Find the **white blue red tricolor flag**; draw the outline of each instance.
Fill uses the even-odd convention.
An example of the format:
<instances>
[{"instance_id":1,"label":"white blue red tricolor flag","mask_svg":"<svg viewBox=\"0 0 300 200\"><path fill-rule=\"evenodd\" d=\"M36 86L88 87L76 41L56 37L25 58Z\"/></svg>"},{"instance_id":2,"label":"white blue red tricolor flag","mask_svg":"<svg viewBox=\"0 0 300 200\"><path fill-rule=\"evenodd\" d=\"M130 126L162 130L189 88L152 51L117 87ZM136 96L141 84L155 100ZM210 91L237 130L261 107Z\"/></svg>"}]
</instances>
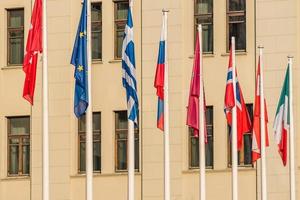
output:
<instances>
[{"instance_id":1,"label":"white blue red tricolor flag","mask_svg":"<svg viewBox=\"0 0 300 200\"><path fill-rule=\"evenodd\" d=\"M154 86L157 90L156 93L158 97L157 124L157 128L161 129L163 132L164 128L164 77L165 73L166 51L165 47L166 45L166 23L165 16L164 14L163 20L161 34L160 42L159 43L159 51L157 65Z\"/></svg>"},{"instance_id":2,"label":"white blue red tricolor flag","mask_svg":"<svg viewBox=\"0 0 300 200\"><path fill-rule=\"evenodd\" d=\"M251 131L252 127L251 126L251 121L245 104L240 85L238 81L237 74L237 69L236 72L236 79L235 77L236 85L236 101L234 101L233 82L233 75L232 71L233 67L232 62L232 50L230 50L229 67L228 65L227 79L224 104L224 109L226 116L228 125L231 126L232 124L232 110L236 103L237 117L237 139L238 145L237 143L238 150L241 150L243 143L243 134Z\"/></svg>"},{"instance_id":3,"label":"white blue red tricolor flag","mask_svg":"<svg viewBox=\"0 0 300 200\"><path fill-rule=\"evenodd\" d=\"M123 85L126 90L127 101L128 113L128 119L134 122L136 127L138 124L138 104L137 87L136 74L135 61L133 33L133 28L132 11L131 13L132 7L132 6L131 2L128 11L127 22L125 28L123 43L122 50L122 74L123 72L122 81Z\"/></svg>"}]
</instances>

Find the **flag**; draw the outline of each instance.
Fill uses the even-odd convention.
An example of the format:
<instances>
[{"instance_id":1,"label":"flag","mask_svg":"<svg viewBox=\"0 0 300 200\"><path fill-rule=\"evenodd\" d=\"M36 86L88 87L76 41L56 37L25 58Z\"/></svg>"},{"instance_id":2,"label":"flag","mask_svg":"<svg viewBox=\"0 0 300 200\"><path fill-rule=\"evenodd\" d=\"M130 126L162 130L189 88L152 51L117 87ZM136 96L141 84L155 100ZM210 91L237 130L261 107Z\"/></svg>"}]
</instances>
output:
<instances>
[{"instance_id":1,"label":"flag","mask_svg":"<svg viewBox=\"0 0 300 200\"><path fill-rule=\"evenodd\" d=\"M237 74L237 69L236 72L236 79L235 77L236 85L236 102L234 99L232 72L233 67L232 66L232 50L230 50L229 64L228 68L227 77L226 90L225 92L224 109L226 116L228 125L231 126L232 124L232 110L235 105L235 101L236 103L237 117L237 142L238 142L237 146L238 150L241 150L243 142L243 134L251 131L251 121L245 104L240 85L238 81Z\"/></svg>"},{"instance_id":2,"label":"flag","mask_svg":"<svg viewBox=\"0 0 300 200\"><path fill-rule=\"evenodd\" d=\"M289 98L290 96L289 91L290 93L289 78L289 66L288 65L287 69L283 86L276 111L275 122L273 127L275 132L275 138L276 142L278 145L278 150L280 155L282 159L283 165L285 166L287 162L287 132L289 128L290 122Z\"/></svg>"},{"instance_id":3,"label":"flag","mask_svg":"<svg viewBox=\"0 0 300 200\"><path fill-rule=\"evenodd\" d=\"M88 69L87 44L87 0L84 0L79 24L76 36L72 54L71 63L75 68L74 76L75 80L74 104L74 112L77 118L81 117L85 113L87 108L89 104L88 95L88 79L87 75Z\"/></svg>"},{"instance_id":4,"label":"flag","mask_svg":"<svg viewBox=\"0 0 300 200\"><path fill-rule=\"evenodd\" d=\"M26 52L24 57L23 66L23 70L25 73L25 78L23 90L23 98L25 99L33 105L36 77L36 72L38 56L38 52L42 53L43 48L42 47L42 0L35 0L34 7L32 12L30 29L28 35L26 47Z\"/></svg>"},{"instance_id":5,"label":"flag","mask_svg":"<svg viewBox=\"0 0 300 200\"><path fill-rule=\"evenodd\" d=\"M253 127L252 147L252 161L253 163L257 161L261 156L260 154L261 144L261 137L260 120L261 116L260 113L261 109L260 100L260 92L261 88L260 79L261 79L260 72L260 57L259 60L257 72L256 81L255 100L254 114ZM268 131L267 127L268 119L266 101L264 98L264 103L265 131L265 145L269 147Z\"/></svg>"},{"instance_id":6,"label":"flag","mask_svg":"<svg viewBox=\"0 0 300 200\"><path fill-rule=\"evenodd\" d=\"M160 42L159 43L159 51L157 65L154 86L156 89L156 93L158 97L157 116L157 128L161 129L163 132L164 128L164 85L165 65L166 57L165 46L166 40L165 36L166 36L165 18L164 16L162 26Z\"/></svg>"},{"instance_id":7,"label":"flag","mask_svg":"<svg viewBox=\"0 0 300 200\"><path fill-rule=\"evenodd\" d=\"M122 74L123 72L122 81L123 85L126 90L128 112L128 119L134 122L136 127L138 124L138 105L137 86L136 75L135 60L133 34L133 23L131 9L131 4L128 10L127 22L125 28L123 43L122 48Z\"/></svg>"},{"instance_id":8,"label":"flag","mask_svg":"<svg viewBox=\"0 0 300 200\"><path fill-rule=\"evenodd\" d=\"M202 87L203 93L204 95L204 91L203 82L200 78L200 66L201 68L200 64L200 43L199 34L197 34L195 50L194 59L194 63L192 75L190 84L190 88L188 104L187 113L187 125L193 129L194 135L194 136L198 137L199 135L200 124L199 115L199 105L200 91L200 87ZM205 126L204 127L205 140L207 143L207 137L206 120L204 116L204 122ZM205 97L204 96L203 103L204 113L206 110ZM205 112L204 115L205 117Z\"/></svg>"}]
</instances>

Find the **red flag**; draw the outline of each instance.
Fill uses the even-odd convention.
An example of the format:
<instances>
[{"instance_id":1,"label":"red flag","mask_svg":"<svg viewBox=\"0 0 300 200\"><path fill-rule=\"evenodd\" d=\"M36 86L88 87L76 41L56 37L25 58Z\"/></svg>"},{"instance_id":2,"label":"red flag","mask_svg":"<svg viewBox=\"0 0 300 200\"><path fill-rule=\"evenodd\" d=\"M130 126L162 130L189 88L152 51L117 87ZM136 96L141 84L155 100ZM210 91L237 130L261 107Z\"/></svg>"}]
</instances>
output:
<instances>
[{"instance_id":1,"label":"red flag","mask_svg":"<svg viewBox=\"0 0 300 200\"><path fill-rule=\"evenodd\" d=\"M31 21L30 29L28 35L26 48L26 52L23 63L23 70L26 74L23 91L23 97L33 105L34 92L35 88L36 74L36 69L38 56L38 52L42 53L42 0L35 0L35 2L32 14Z\"/></svg>"},{"instance_id":2,"label":"red flag","mask_svg":"<svg viewBox=\"0 0 300 200\"><path fill-rule=\"evenodd\" d=\"M257 72L256 83L255 100L254 115L253 128L252 147L252 161L253 163L257 161L261 156L260 152L261 148L261 139L260 120L261 116L260 113L261 109L260 100L260 86L261 88L260 81L260 57L259 59ZM267 126L268 120L267 110L266 101L264 98L264 104L265 124L265 135L266 139L265 144L267 146L269 146L268 132Z\"/></svg>"},{"instance_id":3,"label":"red flag","mask_svg":"<svg viewBox=\"0 0 300 200\"><path fill-rule=\"evenodd\" d=\"M193 128L194 134L194 135L198 137L199 135L200 122L199 119L199 105L200 91L200 87L204 88L203 86L203 82L201 82L200 77L200 48L199 37L197 33L197 35L196 44L194 58L194 64L193 69L190 86L190 90L189 97L187 115L187 125L192 128ZM205 127L204 125L205 142L207 142L207 136L206 121L205 112L204 115L204 121ZM204 113L206 109L205 98L203 100ZM203 92L203 97L204 95L204 90Z\"/></svg>"}]
</instances>

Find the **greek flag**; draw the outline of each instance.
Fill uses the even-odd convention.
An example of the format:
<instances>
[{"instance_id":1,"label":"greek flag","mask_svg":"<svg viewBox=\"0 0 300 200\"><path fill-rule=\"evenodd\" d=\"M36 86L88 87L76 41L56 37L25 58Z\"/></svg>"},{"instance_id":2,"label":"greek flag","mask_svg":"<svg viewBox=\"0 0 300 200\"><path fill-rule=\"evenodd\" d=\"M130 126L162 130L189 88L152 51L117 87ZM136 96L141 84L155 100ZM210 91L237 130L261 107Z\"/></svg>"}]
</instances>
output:
<instances>
[{"instance_id":1,"label":"greek flag","mask_svg":"<svg viewBox=\"0 0 300 200\"><path fill-rule=\"evenodd\" d=\"M122 49L122 74L123 72L122 79L123 85L126 90L128 113L128 119L134 122L136 127L138 124L138 106L137 85L136 76L134 47L133 36L133 22L132 20L131 5L128 10L127 23L125 28L123 44Z\"/></svg>"}]
</instances>

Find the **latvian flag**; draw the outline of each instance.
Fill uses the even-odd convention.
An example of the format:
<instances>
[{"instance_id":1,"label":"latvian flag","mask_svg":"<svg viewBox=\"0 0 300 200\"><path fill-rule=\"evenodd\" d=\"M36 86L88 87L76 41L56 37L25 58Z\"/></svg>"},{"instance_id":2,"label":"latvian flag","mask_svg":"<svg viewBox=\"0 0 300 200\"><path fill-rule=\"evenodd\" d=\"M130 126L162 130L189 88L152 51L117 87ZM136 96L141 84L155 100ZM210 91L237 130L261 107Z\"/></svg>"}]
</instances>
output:
<instances>
[{"instance_id":1,"label":"latvian flag","mask_svg":"<svg viewBox=\"0 0 300 200\"><path fill-rule=\"evenodd\" d=\"M165 50L166 36L165 17L164 16L162 25L161 36L159 46L158 62L157 63L156 73L155 77L154 86L156 89L156 93L158 97L158 101L157 120L157 128L161 129L163 132L164 128L164 80L165 68L166 54Z\"/></svg>"},{"instance_id":2,"label":"latvian flag","mask_svg":"<svg viewBox=\"0 0 300 200\"><path fill-rule=\"evenodd\" d=\"M276 113L274 126L275 136L276 143L278 144L278 150L283 162L284 167L285 166L287 162L287 132L289 128L290 120L289 115L290 117L289 103L289 99L290 93L289 95L290 90L289 85L289 70L290 66L288 66L287 69L283 86L279 100Z\"/></svg>"}]
</instances>

